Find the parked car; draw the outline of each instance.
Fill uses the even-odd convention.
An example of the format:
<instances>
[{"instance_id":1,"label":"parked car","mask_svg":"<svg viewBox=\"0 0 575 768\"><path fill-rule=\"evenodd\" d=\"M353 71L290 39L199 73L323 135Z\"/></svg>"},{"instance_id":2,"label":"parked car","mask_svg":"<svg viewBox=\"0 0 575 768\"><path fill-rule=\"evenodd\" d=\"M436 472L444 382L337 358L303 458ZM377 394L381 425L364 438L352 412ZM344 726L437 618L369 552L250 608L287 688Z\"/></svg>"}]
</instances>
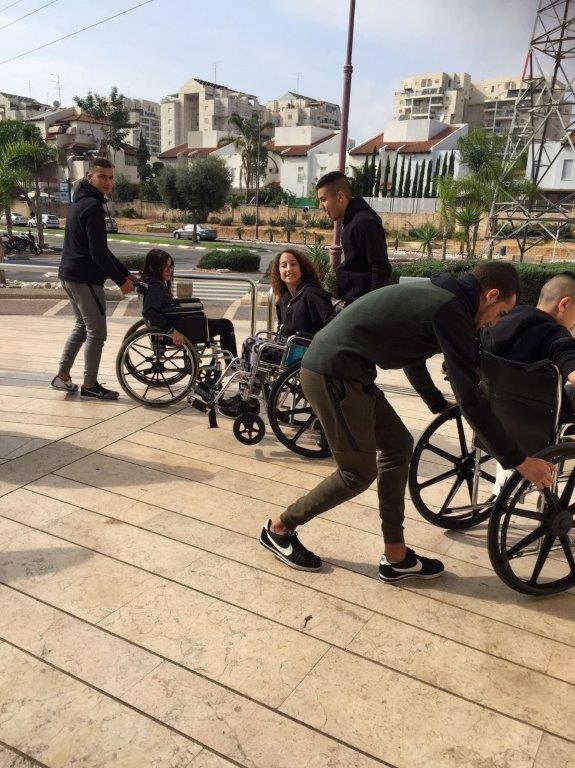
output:
<instances>
[{"instance_id":1,"label":"parked car","mask_svg":"<svg viewBox=\"0 0 575 768\"><path fill-rule=\"evenodd\" d=\"M118 234L118 227L117 222L114 218L107 216L106 219L106 233Z\"/></svg>"},{"instance_id":2,"label":"parked car","mask_svg":"<svg viewBox=\"0 0 575 768\"><path fill-rule=\"evenodd\" d=\"M197 236L198 240L213 241L217 239L217 230L206 226L198 224L197 227ZM194 226L193 224L186 224L183 228L175 230L172 236L176 239L192 239Z\"/></svg>"},{"instance_id":3,"label":"parked car","mask_svg":"<svg viewBox=\"0 0 575 768\"><path fill-rule=\"evenodd\" d=\"M50 214L42 214L42 220L45 228L49 228L60 229L60 222L57 216ZM27 226L32 227L36 227L37 225L36 217L34 216L27 221Z\"/></svg>"},{"instance_id":4,"label":"parked car","mask_svg":"<svg viewBox=\"0 0 575 768\"><path fill-rule=\"evenodd\" d=\"M18 226L26 226L28 223L28 219L24 216L17 213L11 212L11 216L12 224ZM0 217L0 225L7 226L7 218L4 212Z\"/></svg>"}]
</instances>

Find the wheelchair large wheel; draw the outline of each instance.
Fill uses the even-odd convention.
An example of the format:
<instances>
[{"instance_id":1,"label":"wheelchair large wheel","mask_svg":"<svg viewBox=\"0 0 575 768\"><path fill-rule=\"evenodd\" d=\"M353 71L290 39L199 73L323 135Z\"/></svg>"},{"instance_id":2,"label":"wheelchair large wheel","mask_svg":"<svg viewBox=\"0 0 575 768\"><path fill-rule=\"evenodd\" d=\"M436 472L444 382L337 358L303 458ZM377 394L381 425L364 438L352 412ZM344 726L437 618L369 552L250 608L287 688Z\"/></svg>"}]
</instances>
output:
<instances>
[{"instance_id":1,"label":"wheelchair large wheel","mask_svg":"<svg viewBox=\"0 0 575 768\"><path fill-rule=\"evenodd\" d=\"M139 330L147 326L147 323L145 319L140 319L131 325L124 335L124 340L126 340L136 333Z\"/></svg>"},{"instance_id":2,"label":"wheelchair large wheel","mask_svg":"<svg viewBox=\"0 0 575 768\"><path fill-rule=\"evenodd\" d=\"M458 407L454 406L434 419L421 436L415 447L410 466L408 482L411 499L418 512L429 522L444 529L459 530L471 528L489 518L494 500L491 491L494 481L494 461L489 455L481 454L476 467L477 456L471 432L462 417Z\"/></svg>"},{"instance_id":3,"label":"wheelchair large wheel","mask_svg":"<svg viewBox=\"0 0 575 768\"><path fill-rule=\"evenodd\" d=\"M169 335L149 328L144 328L136 332L124 342L116 361L116 374L121 386L128 396L140 403L153 407L164 407L180 401L188 395L197 377L199 366L197 355L193 346L187 340L183 346L174 345Z\"/></svg>"},{"instance_id":4,"label":"wheelchair large wheel","mask_svg":"<svg viewBox=\"0 0 575 768\"><path fill-rule=\"evenodd\" d=\"M514 474L504 487L495 504L489 524L488 537L489 556L494 569L500 578L513 589L522 593L534 595L544 595L562 592L575 586L575 519L575 443L569 442L548 448L536 455L555 465L555 485L551 490L539 491L518 473Z\"/></svg>"},{"instance_id":5,"label":"wheelchair large wheel","mask_svg":"<svg viewBox=\"0 0 575 768\"><path fill-rule=\"evenodd\" d=\"M329 447L321 424L315 415L303 392L299 378L300 363L296 363L279 375L272 386L267 404L268 419L274 434L281 443L296 454L311 458L325 458L331 456L331 451Z\"/></svg>"}]
</instances>

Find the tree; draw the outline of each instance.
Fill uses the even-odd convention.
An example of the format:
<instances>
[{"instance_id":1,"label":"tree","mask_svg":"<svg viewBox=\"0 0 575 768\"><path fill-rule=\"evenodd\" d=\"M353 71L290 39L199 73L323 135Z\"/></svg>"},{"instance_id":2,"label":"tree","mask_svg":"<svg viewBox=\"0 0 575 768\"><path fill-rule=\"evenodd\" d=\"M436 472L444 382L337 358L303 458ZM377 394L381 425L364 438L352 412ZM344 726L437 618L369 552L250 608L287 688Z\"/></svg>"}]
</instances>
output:
<instances>
[{"instance_id":1,"label":"tree","mask_svg":"<svg viewBox=\"0 0 575 768\"><path fill-rule=\"evenodd\" d=\"M403 192L403 197L407 198L411 196L411 157L410 155L407 167Z\"/></svg>"},{"instance_id":2,"label":"tree","mask_svg":"<svg viewBox=\"0 0 575 768\"><path fill-rule=\"evenodd\" d=\"M442 163L440 176L443 177L447 175L448 171L448 157L446 151L443 155L443 161Z\"/></svg>"},{"instance_id":3,"label":"tree","mask_svg":"<svg viewBox=\"0 0 575 768\"><path fill-rule=\"evenodd\" d=\"M135 194L134 185L130 182L126 176L122 174L118 174L115 179L112 195L112 199L119 202L130 202L134 200Z\"/></svg>"},{"instance_id":4,"label":"tree","mask_svg":"<svg viewBox=\"0 0 575 768\"><path fill-rule=\"evenodd\" d=\"M419 178L418 182L416 195L419 199L423 198L424 190L424 186L426 166L426 160L424 159L421 164L419 170Z\"/></svg>"},{"instance_id":5,"label":"tree","mask_svg":"<svg viewBox=\"0 0 575 768\"><path fill-rule=\"evenodd\" d=\"M439 177L440 173L440 167L441 157L438 155L436 158L435 165L433 171L433 178L432 197L437 197L437 181Z\"/></svg>"},{"instance_id":6,"label":"tree","mask_svg":"<svg viewBox=\"0 0 575 768\"><path fill-rule=\"evenodd\" d=\"M231 185L231 176L224 162L221 158L207 156L193 160L188 168L178 168L176 171L175 186L184 210L190 212L194 226L193 241L197 242L197 224L212 211L219 210L224 207Z\"/></svg>"},{"instance_id":7,"label":"tree","mask_svg":"<svg viewBox=\"0 0 575 768\"><path fill-rule=\"evenodd\" d=\"M74 100L78 107L86 114L96 119L108 122L104 129L104 133L106 137L106 146L101 147L101 152L107 152L110 147L114 153L120 149L127 136L130 129L137 126L129 121L129 113L125 105L125 97L118 92L118 88L114 86L107 97L89 91L85 99L75 95Z\"/></svg>"},{"instance_id":8,"label":"tree","mask_svg":"<svg viewBox=\"0 0 575 768\"><path fill-rule=\"evenodd\" d=\"M442 238L442 259L446 259L447 239L454 226L459 190L459 186L453 177L447 176L439 179L437 185Z\"/></svg>"},{"instance_id":9,"label":"tree","mask_svg":"<svg viewBox=\"0 0 575 768\"><path fill-rule=\"evenodd\" d=\"M482 215L482 211L480 206L470 203L466 203L455 211L454 218L461 228L463 232L467 258L470 258L472 250L471 247L471 232L480 222Z\"/></svg>"},{"instance_id":10,"label":"tree","mask_svg":"<svg viewBox=\"0 0 575 768\"><path fill-rule=\"evenodd\" d=\"M365 159L362 175L361 195L365 197L365 196L369 196L369 180L370 176L369 161L369 156L366 154Z\"/></svg>"},{"instance_id":11,"label":"tree","mask_svg":"<svg viewBox=\"0 0 575 768\"><path fill-rule=\"evenodd\" d=\"M389 192L389 197L395 197L396 195L397 174L398 160L398 156L396 153L395 157L393 167ZM389 155L388 160L389 162ZM385 183L384 188L385 190Z\"/></svg>"},{"instance_id":12,"label":"tree","mask_svg":"<svg viewBox=\"0 0 575 768\"><path fill-rule=\"evenodd\" d=\"M485 180L493 181L500 177L502 161L506 141L504 137L498 135L482 127L473 127L466 136L460 137L457 145L460 155L460 162L468 168L470 173Z\"/></svg>"},{"instance_id":13,"label":"tree","mask_svg":"<svg viewBox=\"0 0 575 768\"><path fill-rule=\"evenodd\" d=\"M418 165L416 162L412 190L412 197L418 197L417 191L419 187L420 171L419 163Z\"/></svg>"},{"instance_id":14,"label":"tree","mask_svg":"<svg viewBox=\"0 0 575 768\"><path fill-rule=\"evenodd\" d=\"M365 178L365 163L363 167L358 167L352 166L351 168L353 176L350 180L352 193L355 196L364 196L366 187Z\"/></svg>"},{"instance_id":15,"label":"tree","mask_svg":"<svg viewBox=\"0 0 575 768\"><path fill-rule=\"evenodd\" d=\"M425 183L425 187L424 198L431 198L433 191L433 162L431 159L427 164L427 174Z\"/></svg>"},{"instance_id":16,"label":"tree","mask_svg":"<svg viewBox=\"0 0 575 768\"><path fill-rule=\"evenodd\" d=\"M404 183L405 163L406 165L405 157L402 157L402 163L400 171L397 192L397 197L403 197Z\"/></svg>"},{"instance_id":17,"label":"tree","mask_svg":"<svg viewBox=\"0 0 575 768\"><path fill-rule=\"evenodd\" d=\"M369 174L368 192L368 196L375 196L374 188L376 179L376 157L377 153L375 147L372 153Z\"/></svg>"},{"instance_id":18,"label":"tree","mask_svg":"<svg viewBox=\"0 0 575 768\"><path fill-rule=\"evenodd\" d=\"M153 168L148 164L151 156L143 133L140 133L139 143L136 154L137 160L137 174L141 184L142 183L150 179L153 174Z\"/></svg>"},{"instance_id":19,"label":"tree","mask_svg":"<svg viewBox=\"0 0 575 768\"><path fill-rule=\"evenodd\" d=\"M381 185L381 193L383 197L387 197L388 193L388 185L390 170L390 160L389 155L386 155L386 162L383 175L383 181Z\"/></svg>"},{"instance_id":20,"label":"tree","mask_svg":"<svg viewBox=\"0 0 575 768\"><path fill-rule=\"evenodd\" d=\"M273 125L270 121L261 124L259 114L253 113L249 118L244 118L237 113L232 113L228 121L230 126L236 129L237 133L225 137L218 141L220 145L233 143L235 149L241 157L243 177L246 185L246 193L245 198L246 202L252 197L251 193L254 189L256 178L264 178L268 162L268 151L265 145L272 135Z\"/></svg>"},{"instance_id":21,"label":"tree","mask_svg":"<svg viewBox=\"0 0 575 768\"><path fill-rule=\"evenodd\" d=\"M379 197L381 192L381 174L382 170L381 165L381 159L379 159L376 173L373 193L375 197Z\"/></svg>"},{"instance_id":22,"label":"tree","mask_svg":"<svg viewBox=\"0 0 575 768\"><path fill-rule=\"evenodd\" d=\"M14 168L12 163L9 167L0 160L0 208L6 215L8 233L12 235L11 205L12 201L16 196L23 180L18 170ZM42 141L41 133L37 126L20 121L10 120L0 121L0 157L4 156L4 151L7 146L21 140Z\"/></svg>"},{"instance_id":23,"label":"tree","mask_svg":"<svg viewBox=\"0 0 575 768\"><path fill-rule=\"evenodd\" d=\"M439 234L439 230L430 221L412 231L416 239L420 241L421 244L420 249L424 255L431 259L433 254L433 245Z\"/></svg>"},{"instance_id":24,"label":"tree","mask_svg":"<svg viewBox=\"0 0 575 768\"><path fill-rule=\"evenodd\" d=\"M453 177L454 177L455 169L455 155L453 150L452 150L449 157L448 174Z\"/></svg>"},{"instance_id":25,"label":"tree","mask_svg":"<svg viewBox=\"0 0 575 768\"><path fill-rule=\"evenodd\" d=\"M176 169L170 166L165 166L158 175L156 182L159 194L164 203L168 209L175 209L184 210L184 205L176 185Z\"/></svg>"},{"instance_id":26,"label":"tree","mask_svg":"<svg viewBox=\"0 0 575 768\"><path fill-rule=\"evenodd\" d=\"M5 146L0 164L14 171L18 178L28 185L32 184L34 188L35 211L38 233L38 241L41 248L45 247L40 186L40 177L45 173L49 166L57 162L57 155L55 150L47 145L42 139L38 140L21 139Z\"/></svg>"}]
</instances>

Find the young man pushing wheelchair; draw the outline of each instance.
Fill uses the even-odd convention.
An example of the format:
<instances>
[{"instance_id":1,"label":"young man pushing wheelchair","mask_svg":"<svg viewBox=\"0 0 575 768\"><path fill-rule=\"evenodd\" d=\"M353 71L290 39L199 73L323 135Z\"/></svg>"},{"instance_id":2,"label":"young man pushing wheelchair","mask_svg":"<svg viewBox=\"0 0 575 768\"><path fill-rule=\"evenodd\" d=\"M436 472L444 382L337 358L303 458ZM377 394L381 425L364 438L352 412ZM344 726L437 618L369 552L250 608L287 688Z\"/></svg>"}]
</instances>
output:
<instances>
[{"instance_id":1,"label":"young man pushing wheelchair","mask_svg":"<svg viewBox=\"0 0 575 768\"><path fill-rule=\"evenodd\" d=\"M497 421L479 387L476 356L477 330L494 324L515 306L521 285L515 268L509 263L487 262L459 277L443 274L426 281L387 286L374 291L356 301L316 335L302 362L301 382L305 395L322 423L338 469L261 529L260 543L290 567L313 571L321 569L323 561L301 543L295 530L322 513L364 492L376 478L385 549L379 567L379 579L390 583L409 578L430 579L441 575L445 568L439 560L423 557L406 546L403 532L405 488L414 439L375 383L376 369L404 369L410 382L434 414L450 406L429 376L425 360L442 352L454 395L467 421L504 468L514 468L539 488L552 485L552 467L548 462L526 455Z\"/></svg>"}]
</instances>

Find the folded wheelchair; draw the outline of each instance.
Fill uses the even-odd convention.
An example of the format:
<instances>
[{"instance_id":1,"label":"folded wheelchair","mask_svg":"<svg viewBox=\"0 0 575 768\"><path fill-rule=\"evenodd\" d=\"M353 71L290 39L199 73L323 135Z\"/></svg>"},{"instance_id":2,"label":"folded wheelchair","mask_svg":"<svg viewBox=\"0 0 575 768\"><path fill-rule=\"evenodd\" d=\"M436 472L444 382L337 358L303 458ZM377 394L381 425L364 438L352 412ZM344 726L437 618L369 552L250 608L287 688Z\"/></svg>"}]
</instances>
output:
<instances>
[{"instance_id":1,"label":"folded wheelchair","mask_svg":"<svg viewBox=\"0 0 575 768\"><path fill-rule=\"evenodd\" d=\"M533 595L547 595L568 590L575 586L575 520L575 443L570 435L575 433L572 415L562 416L563 385L559 370L548 361L525 365L501 359L483 351L481 357L481 375L492 410L509 433L527 454L545 459L554 466L554 479L552 488L539 491L516 471L512 472L500 490L496 485L496 463L481 439L472 433L456 406L436 417L423 433L415 447L409 474L409 491L416 509L426 520L442 528L454 530L468 529L488 520L488 552L494 570L505 583L516 591Z\"/></svg>"},{"instance_id":2,"label":"folded wheelchair","mask_svg":"<svg viewBox=\"0 0 575 768\"><path fill-rule=\"evenodd\" d=\"M256 398L265 405L270 426L279 441L296 454L312 458L323 458L332 455L322 429L303 393L299 379L301 359L310 342L309 338L295 335L285 339L278 333L263 331L256 335L258 350L254 364L248 369L241 358L235 358L221 349L219 343L209 337L207 320L201 299L192 298L179 301L164 315L178 317L193 318L199 334L192 339L186 338L182 347L174 344L171 335L156 328L143 319L132 325L125 335L116 360L116 374L121 387L130 398L148 407L166 407L188 398L191 405L208 414L211 427L217 426L216 409L221 400L233 389L238 388L242 400L246 402ZM240 442L250 445L258 443L265 435L266 427L263 418L245 408L234 421L233 433ZM140 284L139 293L145 291L145 284Z\"/></svg>"}]
</instances>

